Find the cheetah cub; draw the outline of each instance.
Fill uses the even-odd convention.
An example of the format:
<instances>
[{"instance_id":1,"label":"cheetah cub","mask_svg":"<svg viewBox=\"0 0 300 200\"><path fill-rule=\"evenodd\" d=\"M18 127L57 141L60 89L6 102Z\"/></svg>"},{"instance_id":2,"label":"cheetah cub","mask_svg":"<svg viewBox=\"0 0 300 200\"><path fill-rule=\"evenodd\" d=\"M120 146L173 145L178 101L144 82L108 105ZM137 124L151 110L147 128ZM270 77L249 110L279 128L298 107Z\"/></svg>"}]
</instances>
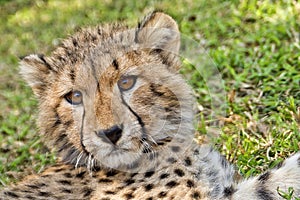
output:
<instances>
[{"instance_id":1,"label":"cheetah cub","mask_svg":"<svg viewBox=\"0 0 300 200\"><path fill-rule=\"evenodd\" d=\"M0 199L48 199L95 199L99 200L120 199L190 199L273 200L282 199L276 190L288 191L291 186L296 196L300 196L300 154L296 154L276 168L256 177L240 181L234 179L234 169L222 156L207 145L200 146L193 141L193 97L190 89L178 72L181 65L179 58L180 36L177 24L170 16L160 12L153 12L145 17L136 28L132 29L118 25L109 25L84 29L67 39L48 56L38 55L29 55L21 60L21 73L33 90L39 101L39 114L38 123L41 135L45 138L50 148L55 148L60 158L59 163L40 174L30 176L16 185L6 188L0 192Z\"/></svg>"}]
</instances>

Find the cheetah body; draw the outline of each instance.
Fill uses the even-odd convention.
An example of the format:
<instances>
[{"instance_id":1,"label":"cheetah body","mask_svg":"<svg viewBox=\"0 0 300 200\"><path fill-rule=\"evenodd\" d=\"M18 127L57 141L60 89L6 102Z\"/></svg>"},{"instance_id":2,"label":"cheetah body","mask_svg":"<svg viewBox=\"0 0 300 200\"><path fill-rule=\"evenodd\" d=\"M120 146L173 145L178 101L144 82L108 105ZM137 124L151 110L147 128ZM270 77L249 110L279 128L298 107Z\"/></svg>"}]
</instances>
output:
<instances>
[{"instance_id":1,"label":"cheetah body","mask_svg":"<svg viewBox=\"0 0 300 200\"><path fill-rule=\"evenodd\" d=\"M282 199L277 192L277 188L287 191L288 187L293 187L295 195L300 195L300 155L296 154L285 161L282 165L259 176L240 181L235 179L235 169L218 152L206 145L198 145L193 140L194 131L193 126L194 113L193 109L194 101L189 88L178 72L180 66L179 55L180 37L176 22L168 15L158 12L153 12L145 17L138 27L132 29L117 25L83 29L63 42L50 56L30 55L21 60L21 73L33 90L39 101L39 115L38 124L42 135L50 147L55 147L60 159L57 165L51 167L40 174L27 177L16 185L5 188L0 193L0 200L13 199L147 199L262 199Z\"/></svg>"}]
</instances>

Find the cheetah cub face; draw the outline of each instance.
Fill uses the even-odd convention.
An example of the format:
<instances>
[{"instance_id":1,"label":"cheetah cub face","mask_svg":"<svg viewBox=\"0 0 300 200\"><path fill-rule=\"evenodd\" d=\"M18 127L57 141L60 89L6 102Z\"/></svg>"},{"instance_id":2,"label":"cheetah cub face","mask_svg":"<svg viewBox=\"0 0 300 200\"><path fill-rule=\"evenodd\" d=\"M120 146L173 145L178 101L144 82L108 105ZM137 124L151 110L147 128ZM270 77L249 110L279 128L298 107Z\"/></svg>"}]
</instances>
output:
<instances>
[{"instance_id":1,"label":"cheetah cub face","mask_svg":"<svg viewBox=\"0 0 300 200\"><path fill-rule=\"evenodd\" d=\"M50 56L36 55L29 55L21 60L21 73L32 88L39 101L40 114L38 122L41 134L45 136L50 148L55 148L65 162L80 166L85 165L91 168L97 166L127 170L135 167L137 163L141 163L145 166L154 163L153 159L162 153L168 153L168 149L173 145L179 143L184 146L184 141L190 141L192 136L192 100L189 89L184 81L178 73L180 65L178 56L180 40L177 24L170 16L157 12L146 16L136 29L130 29L117 25L83 29L74 35L63 41L61 46L57 47Z\"/></svg>"}]
</instances>

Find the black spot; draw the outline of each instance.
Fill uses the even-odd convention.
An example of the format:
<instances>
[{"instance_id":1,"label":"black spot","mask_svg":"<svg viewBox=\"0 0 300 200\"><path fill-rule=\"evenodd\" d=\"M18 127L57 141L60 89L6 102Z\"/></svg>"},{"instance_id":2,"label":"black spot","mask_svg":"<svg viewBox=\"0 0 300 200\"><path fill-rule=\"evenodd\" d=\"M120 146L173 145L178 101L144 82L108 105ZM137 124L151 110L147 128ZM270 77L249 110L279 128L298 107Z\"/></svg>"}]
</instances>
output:
<instances>
[{"instance_id":1,"label":"black spot","mask_svg":"<svg viewBox=\"0 0 300 200\"><path fill-rule=\"evenodd\" d=\"M60 180L58 181L57 182L64 185L72 185L71 182L72 181L64 180Z\"/></svg>"},{"instance_id":2,"label":"black spot","mask_svg":"<svg viewBox=\"0 0 300 200\"><path fill-rule=\"evenodd\" d=\"M72 42L75 48L76 47L78 46L78 43L76 39L74 38L72 38Z\"/></svg>"},{"instance_id":3,"label":"black spot","mask_svg":"<svg viewBox=\"0 0 300 200\"><path fill-rule=\"evenodd\" d=\"M139 173L133 173L130 175L131 177L132 178L138 174Z\"/></svg>"},{"instance_id":4,"label":"black spot","mask_svg":"<svg viewBox=\"0 0 300 200\"><path fill-rule=\"evenodd\" d=\"M49 197L52 195L50 192L46 192L40 191L38 194L38 196Z\"/></svg>"},{"instance_id":5,"label":"black spot","mask_svg":"<svg viewBox=\"0 0 300 200\"><path fill-rule=\"evenodd\" d=\"M75 73L74 69L71 69L70 73L69 74L72 81L74 82L75 78Z\"/></svg>"},{"instance_id":6,"label":"black spot","mask_svg":"<svg viewBox=\"0 0 300 200\"><path fill-rule=\"evenodd\" d=\"M185 165L187 166L191 166L192 164L192 162L190 158L189 157L185 158L184 162L185 160Z\"/></svg>"},{"instance_id":7,"label":"black spot","mask_svg":"<svg viewBox=\"0 0 300 200\"><path fill-rule=\"evenodd\" d=\"M235 191L233 187L234 186L232 186L224 188L224 196L227 197L231 196L234 192Z\"/></svg>"},{"instance_id":8,"label":"black spot","mask_svg":"<svg viewBox=\"0 0 300 200\"><path fill-rule=\"evenodd\" d=\"M167 173L164 173L160 175L160 179L164 179L169 177L171 175Z\"/></svg>"},{"instance_id":9,"label":"black spot","mask_svg":"<svg viewBox=\"0 0 300 200\"><path fill-rule=\"evenodd\" d=\"M172 146L171 149L173 152L179 152L180 151L180 147L178 146Z\"/></svg>"},{"instance_id":10,"label":"black spot","mask_svg":"<svg viewBox=\"0 0 300 200\"><path fill-rule=\"evenodd\" d=\"M84 192L84 197L86 197L90 196L90 195L93 191L93 189L88 187L87 187L83 189L82 192L83 194Z\"/></svg>"},{"instance_id":11,"label":"black spot","mask_svg":"<svg viewBox=\"0 0 300 200\"><path fill-rule=\"evenodd\" d=\"M28 187L32 189L38 189L47 185L43 183L37 183L33 185L25 185Z\"/></svg>"},{"instance_id":12,"label":"black spot","mask_svg":"<svg viewBox=\"0 0 300 200\"><path fill-rule=\"evenodd\" d=\"M177 160L173 157L171 157L167 159L167 163L168 162L172 164L177 162Z\"/></svg>"},{"instance_id":13,"label":"black spot","mask_svg":"<svg viewBox=\"0 0 300 200\"><path fill-rule=\"evenodd\" d=\"M124 196L126 199L130 199L134 198L133 194L130 192L131 193L124 194Z\"/></svg>"},{"instance_id":14,"label":"black spot","mask_svg":"<svg viewBox=\"0 0 300 200\"><path fill-rule=\"evenodd\" d=\"M22 192L27 193L33 193L32 189L31 191L29 190L22 190Z\"/></svg>"},{"instance_id":15,"label":"black spot","mask_svg":"<svg viewBox=\"0 0 300 200\"><path fill-rule=\"evenodd\" d=\"M63 176L66 178L72 178L73 177L72 174L67 172L68 173L64 173Z\"/></svg>"},{"instance_id":16,"label":"black spot","mask_svg":"<svg viewBox=\"0 0 300 200\"><path fill-rule=\"evenodd\" d=\"M17 198L20 197L16 194L10 191L5 191L4 194L11 197Z\"/></svg>"},{"instance_id":17,"label":"black spot","mask_svg":"<svg viewBox=\"0 0 300 200\"><path fill-rule=\"evenodd\" d=\"M117 193L114 191L105 191L105 194L111 195L115 195Z\"/></svg>"},{"instance_id":18,"label":"black spot","mask_svg":"<svg viewBox=\"0 0 300 200\"><path fill-rule=\"evenodd\" d=\"M136 181L133 179L128 179L124 181L126 182L125 183L127 186L132 184Z\"/></svg>"},{"instance_id":19,"label":"black spot","mask_svg":"<svg viewBox=\"0 0 300 200\"><path fill-rule=\"evenodd\" d=\"M32 200L35 200L36 198L30 195L25 195L25 198Z\"/></svg>"},{"instance_id":20,"label":"black spot","mask_svg":"<svg viewBox=\"0 0 300 200\"><path fill-rule=\"evenodd\" d=\"M73 192L69 189L63 188L61 190L62 193L69 193L69 194Z\"/></svg>"},{"instance_id":21,"label":"black spot","mask_svg":"<svg viewBox=\"0 0 300 200\"><path fill-rule=\"evenodd\" d=\"M167 193L168 192L163 191L159 193L158 196L160 198L166 197Z\"/></svg>"},{"instance_id":22,"label":"black spot","mask_svg":"<svg viewBox=\"0 0 300 200\"><path fill-rule=\"evenodd\" d=\"M112 64L115 68L117 71L119 67L119 64L115 58L112 63Z\"/></svg>"},{"instance_id":23,"label":"black spot","mask_svg":"<svg viewBox=\"0 0 300 200\"><path fill-rule=\"evenodd\" d=\"M109 170L106 174L107 177L111 177L116 175L119 173L115 170Z\"/></svg>"},{"instance_id":24,"label":"black spot","mask_svg":"<svg viewBox=\"0 0 300 200\"><path fill-rule=\"evenodd\" d=\"M167 187L172 188L178 185L179 184L175 181L171 181L167 183L166 186Z\"/></svg>"},{"instance_id":25,"label":"black spot","mask_svg":"<svg viewBox=\"0 0 300 200\"><path fill-rule=\"evenodd\" d=\"M191 196L192 198L199 199L200 197L200 193L198 192L194 192Z\"/></svg>"},{"instance_id":26,"label":"black spot","mask_svg":"<svg viewBox=\"0 0 300 200\"><path fill-rule=\"evenodd\" d=\"M111 180L106 178L102 178L98 180L98 183L110 183L113 181Z\"/></svg>"},{"instance_id":27,"label":"black spot","mask_svg":"<svg viewBox=\"0 0 300 200\"><path fill-rule=\"evenodd\" d=\"M153 197L149 197L145 200L153 200Z\"/></svg>"},{"instance_id":28,"label":"black spot","mask_svg":"<svg viewBox=\"0 0 300 200\"><path fill-rule=\"evenodd\" d=\"M79 173L77 175L76 173L76 178L81 178L85 175L85 171L83 171Z\"/></svg>"},{"instance_id":29,"label":"black spot","mask_svg":"<svg viewBox=\"0 0 300 200\"><path fill-rule=\"evenodd\" d=\"M180 169L176 169L175 168L174 173L181 177L185 175L184 171Z\"/></svg>"},{"instance_id":30,"label":"black spot","mask_svg":"<svg viewBox=\"0 0 300 200\"><path fill-rule=\"evenodd\" d=\"M199 150L197 148L194 152L194 155L199 155Z\"/></svg>"},{"instance_id":31,"label":"black spot","mask_svg":"<svg viewBox=\"0 0 300 200\"><path fill-rule=\"evenodd\" d=\"M263 183L265 183L270 177L270 172L267 172L259 176L258 180Z\"/></svg>"},{"instance_id":32,"label":"black spot","mask_svg":"<svg viewBox=\"0 0 300 200\"><path fill-rule=\"evenodd\" d=\"M195 186L194 181L190 180L187 180L187 185L186 183L187 187L191 187L190 188Z\"/></svg>"},{"instance_id":33,"label":"black spot","mask_svg":"<svg viewBox=\"0 0 300 200\"><path fill-rule=\"evenodd\" d=\"M145 191L149 191L153 189L153 184L148 184L146 185L145 185L144 189L145 187Z\"/></svg>"},{"instance_id":34,"label":"black spot","mask_svg":"<svg viewBox=\"0 0 300 200\"><path fill-rule=\"evenodd\" d=\"M266 200L271 200L276 199L272 197L274 197L273 193L264 187L260 187L257 191L257 196L258 194L259 199Z\"/></svg>"},{"instance_id":35,"label":"black spot","mask_svg":"<svg viewBox=\"0 0 300 200\"><path fill-rule=\"evenodd\" d=\"M145 173L144 177L147 178L151 177L154 173L154 171L149 171Z\"/></svg>"}]
</instances>

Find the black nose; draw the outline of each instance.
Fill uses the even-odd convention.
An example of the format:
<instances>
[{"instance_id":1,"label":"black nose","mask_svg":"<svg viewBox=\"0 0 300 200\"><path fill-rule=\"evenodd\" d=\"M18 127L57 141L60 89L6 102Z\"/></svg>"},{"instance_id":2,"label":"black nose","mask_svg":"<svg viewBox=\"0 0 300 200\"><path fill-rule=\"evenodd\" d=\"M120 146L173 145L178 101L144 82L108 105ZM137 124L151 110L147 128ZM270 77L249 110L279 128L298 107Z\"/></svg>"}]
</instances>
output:
<instances>
[{"instance_id":1,"label":"black nose","mask_svg":"<svg viewBox=\"0 0 300 200\"><path fill-rule=\"evenodd\" d=\"M110 142L114 144L116 144L119 139L121 138L122 134L122 128L116 125L112 126L111 128L103 130L97 132L97 135L103 139L104 139L105 142Z\"/></svg>"}]
</instances>

